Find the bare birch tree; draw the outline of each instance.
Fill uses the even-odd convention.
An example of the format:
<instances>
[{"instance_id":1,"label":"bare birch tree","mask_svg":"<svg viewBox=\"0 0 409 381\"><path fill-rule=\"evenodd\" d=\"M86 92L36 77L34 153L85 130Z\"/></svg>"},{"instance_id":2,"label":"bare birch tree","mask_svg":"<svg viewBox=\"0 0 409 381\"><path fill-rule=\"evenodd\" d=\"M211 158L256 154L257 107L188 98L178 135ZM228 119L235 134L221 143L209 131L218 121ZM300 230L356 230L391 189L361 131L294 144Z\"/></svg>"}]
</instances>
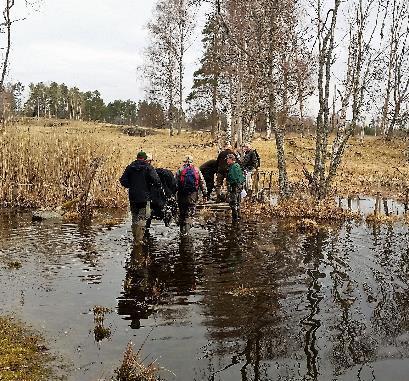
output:
<instances>
[{"instance_id":1,"label":"bare birch tree","mask_svg":"<svg viewBox=\"0 0 409 381\"><path fill-rule=\"evenodd\" d=\"M153 19L148 25L150 40L150 44L146 51L145 73L149 80L148 93L150 98L161 101L165 106L168 111L168 120L170 128L170 134L172 135L174 131L175 116L177 119L177 129L180 134L182 126L184 113L183 107L184 97L185 54L190 45L190 39L194 26L194 17L187 4L187 0L159 0L156 5L154 12Z\"/></svg>"},{"instance_id":2,"label":"bare birch tree","mask_svg":"<svg viewBox=\"0 0 409 381\"><path fill-rule=\"evenodd\" d=\"M388 55L386 59L387 73L381 119L381 129L385 134L388 141L392 138L395 126L399 123L402 106L403 103L408 101L409 92L409 42L408 44L409 30L408 26L409 20L409 4L403 0L393 0L386 4L386 22L389 22L388 41Z\"/></svg>"}]
</instances>

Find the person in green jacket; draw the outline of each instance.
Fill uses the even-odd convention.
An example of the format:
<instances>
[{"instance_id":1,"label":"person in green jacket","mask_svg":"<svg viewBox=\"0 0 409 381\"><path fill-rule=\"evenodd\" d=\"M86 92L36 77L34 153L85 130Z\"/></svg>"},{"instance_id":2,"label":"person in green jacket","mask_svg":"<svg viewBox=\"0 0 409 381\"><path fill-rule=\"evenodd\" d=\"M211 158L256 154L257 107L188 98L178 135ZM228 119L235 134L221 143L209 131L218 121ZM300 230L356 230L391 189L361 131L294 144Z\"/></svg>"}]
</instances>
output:
<instances>
[{"instance_id":1,"label":"person in green jacket","mask_svg":"<svg viewBox=\"0 0 409 381\"><path fill-rule=\"evenodd\" d=\"M227 177L228 193L229 204L232 211L232 221L235 222L240 218L240 213L241 193L245 179L242 170L240 166L236 161L236 156L233 154L228 154L226 158L228 169Z\"/></svg>"}]
</instances>

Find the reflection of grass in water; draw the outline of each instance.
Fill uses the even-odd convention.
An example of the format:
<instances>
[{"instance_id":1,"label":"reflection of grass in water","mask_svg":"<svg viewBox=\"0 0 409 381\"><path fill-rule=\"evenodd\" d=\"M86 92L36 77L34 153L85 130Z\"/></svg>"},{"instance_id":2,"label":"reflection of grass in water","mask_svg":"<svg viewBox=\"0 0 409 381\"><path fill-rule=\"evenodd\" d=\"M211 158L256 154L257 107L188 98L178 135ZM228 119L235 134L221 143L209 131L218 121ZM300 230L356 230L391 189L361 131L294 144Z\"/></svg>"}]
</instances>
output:
<instances>
[{"instance_id":1,"label":"reflection of grass in water","mask_svg":"<svg viewBox=\"0 0 409 381\"><path fill-rule=\"evenodd\" d=\"M93 310L94 316L94 321L95 325L94 330L94 335L95 341L99 342L111 336L111 330L108 328L104 327L104 322L105 314L107 313L111 313L112 309L106 307L100 306L94 306Z\"/></svg>"},{"instance_id":2,"label":"reflection of grass in water","mask_svg":"<svg viewBox=\"0 0 409 381\"><path fill-rule=\"evenodd\" d=\"M21 262L17 261L8 261L6 264L7 268L10 269L20 269L22 266Z\"/></svg>"},{"instance_id":3,"label":"reflection of grass in water","mask_svg":"<svg viewBox=\"0 0 409 381\"><path fill-rule=\"evenodd\" d=\"M98 342L110 337L111 335L111 331L109 328L105 328L103 325L97 324L94 328L94 335L95 341L97 341Z\"/></svg>"},{"instance_id":4,"label":"reflection of grass in water","mask_svg":"<svg viewBox=\"0 0 409 381\"><path fill-rule=\"evenodd\" d=\"M8 317L0 317L0 379L5 381L12 380L28 380L33 381L49 379L51 373L46 364L50 359L43 351L47 349L41 343L41 338L35 334L30 332L19 323Z\"/></svg>"}]
</instances>

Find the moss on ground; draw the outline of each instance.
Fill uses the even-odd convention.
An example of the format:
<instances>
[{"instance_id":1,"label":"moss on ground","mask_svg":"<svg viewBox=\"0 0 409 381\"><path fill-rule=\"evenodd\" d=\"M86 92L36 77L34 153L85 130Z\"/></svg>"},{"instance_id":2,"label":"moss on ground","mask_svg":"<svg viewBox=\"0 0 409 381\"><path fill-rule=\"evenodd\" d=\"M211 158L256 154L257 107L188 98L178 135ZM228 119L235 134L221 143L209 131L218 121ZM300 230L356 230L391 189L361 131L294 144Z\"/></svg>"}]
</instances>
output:
<instances>
[{"instance_id":1,"label":"moss on ground","mask_svg":"<svg viewBox=\"0 0 409 381\"><path fill-rule=\"evenodd\" d=\"M47 352L40 336L32 332L21 323L10 317L0 316L0 380L5 381L39 381L50 380L51 373L51 369L48 365L51 358Z\"/></svg>"}]
</instances>

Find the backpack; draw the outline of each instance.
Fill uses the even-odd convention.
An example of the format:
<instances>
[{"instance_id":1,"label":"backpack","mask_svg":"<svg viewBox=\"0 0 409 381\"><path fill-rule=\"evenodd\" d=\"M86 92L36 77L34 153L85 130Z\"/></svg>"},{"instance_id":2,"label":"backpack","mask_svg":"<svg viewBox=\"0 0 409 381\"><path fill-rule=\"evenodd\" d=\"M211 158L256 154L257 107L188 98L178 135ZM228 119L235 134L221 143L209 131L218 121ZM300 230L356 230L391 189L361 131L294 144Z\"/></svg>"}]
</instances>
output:
<instances>
[{"instance_id":1,"label":"backpack","mask_svg":"<svg viewBox=\"0 0 409 381\"><path fill-rule=\"evenodd\" d=\"M259 155L256 149L254 149L254 152L256 159L257 162L255 168L259 168L261 163L261 160Z\"/></svg>"},{"instance_id":2,"label":"backpack","mask_svg":"<svg viewBox=\"0 0 409 381\"><path fill-rule=\"evenodd\" d=\"M181 172L179 182L179 191L181 191L181 193L187 194L197 192L199 188L199 174L197 170L194 166L186 166Z\"/></svg>"}]
</instances>

